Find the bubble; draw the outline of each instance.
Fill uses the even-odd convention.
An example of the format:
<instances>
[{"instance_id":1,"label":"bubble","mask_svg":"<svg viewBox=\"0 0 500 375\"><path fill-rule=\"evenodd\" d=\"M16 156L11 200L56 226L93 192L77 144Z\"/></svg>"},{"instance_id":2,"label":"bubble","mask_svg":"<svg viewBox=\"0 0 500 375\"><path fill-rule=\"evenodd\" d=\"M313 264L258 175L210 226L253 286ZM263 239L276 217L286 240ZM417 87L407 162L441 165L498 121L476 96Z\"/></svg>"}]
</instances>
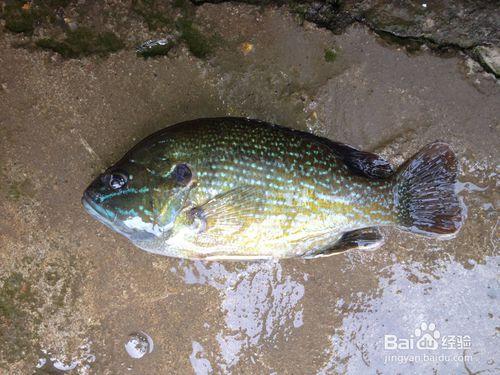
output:
<instances>
[{"instance_id":1,"label":"bubble","mask_svg":"<svg viewBox=\"0 0 500 375\"><path fill-rule=\"evenodd\" d=\"M154 347L152 338L147 334L141 331L130 334L127 341L124 346L126 351L130 357L137 359L142 358L143 356L152 352Z\"/></svg>"}]
</instances>

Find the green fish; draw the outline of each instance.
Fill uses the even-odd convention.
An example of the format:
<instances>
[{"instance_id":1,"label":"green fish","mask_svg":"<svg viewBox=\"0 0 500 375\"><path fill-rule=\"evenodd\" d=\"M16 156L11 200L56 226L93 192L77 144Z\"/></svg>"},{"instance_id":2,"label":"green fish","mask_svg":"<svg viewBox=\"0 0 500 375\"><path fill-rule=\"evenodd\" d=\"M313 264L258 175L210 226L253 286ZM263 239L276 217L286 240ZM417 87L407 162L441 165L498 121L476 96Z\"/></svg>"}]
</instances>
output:
<instances>
[{"instance_id":1,"label":"green fish","mask_svg":"<svg viewBox=\"0 0 500 375\"><path fill-rule=\"evenodd\" d=\"M449 236L458 232L464 220L463 209L455 188L458 170L456 157L447 143L435 142L426 146L395 172L387 161L374 154L307 133L251 119L223 117L200 119L180 123L158 131L137 144L118 162L95 179L85 191L82 200L84 207L93 217L127 238L141 249L166 256L196 259L239 259L300 257L313 258L337 254L353 248L376 248L384 242L378 226L396 226L406 231L431 236Z\"/></svg>"}]
</instances>

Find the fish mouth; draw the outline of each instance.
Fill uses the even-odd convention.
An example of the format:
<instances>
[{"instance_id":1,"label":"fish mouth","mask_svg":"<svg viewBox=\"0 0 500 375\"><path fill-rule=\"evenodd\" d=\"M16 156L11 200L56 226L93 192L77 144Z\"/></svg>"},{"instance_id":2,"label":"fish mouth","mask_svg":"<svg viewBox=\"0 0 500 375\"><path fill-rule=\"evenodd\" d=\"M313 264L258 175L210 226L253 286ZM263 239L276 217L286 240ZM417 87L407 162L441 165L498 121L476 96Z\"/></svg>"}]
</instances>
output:
<instances>
[{"instance_id":1,"label":"fish mouth","mask_svg":"<svg viewBox=\"0 0 500 375\"><path fill-rule=\"evenodd\" d=\"M93 200L90 195L87 191L85 191L81 199L82 204L85 210L94 218L100 221L106 221L110 223L111 224L114 220L112 221L110 220L100 212L104 209L96 205L96 204ZM107 210L106 213L107 215Z\"/></svg>"},{"instance_id":2,"label":"fish mouth","mask_svg":"<svg viewBox=\"0 0 500 375\"><path fill-rule=\"evenodd\" d=\"M123 228L119 228L119 224L116 220L116 215L113 215L113 220L109 219L109 211L97 205L87 191L85 191L82 197L81 201L84 208L93 218L102 223L111 229L121 234L126 236L130 234L123 230Z\"/></svg>"},{"instance_id":3,"label":"fish mouth","mask_svg":"<svg viewBox=\"0 0 500 375\"><path fill-rule=\"evenodd\" d=\"M124 236L134 243L138 240L148 240L156 238L156 235L140 233L126 226L122 221L118 219L116 214L110 214L110 211L96 204L91 195L86 191L83 195L81 201L84 208L92 217L114 231Z\"/></svg>"},{"instance_id":4,"label":"fish mouth","mask_svg":"<svg viewBox=\"0 0 500 375\"><path fill-rule=\"evenodd\" d=\"M81 199L81 202L84 208L91 216L95 217L99 214L97 212L92 205L93 203L90 197L87 192L84 192L84 193Z\"/></svg>"}]
</instances>

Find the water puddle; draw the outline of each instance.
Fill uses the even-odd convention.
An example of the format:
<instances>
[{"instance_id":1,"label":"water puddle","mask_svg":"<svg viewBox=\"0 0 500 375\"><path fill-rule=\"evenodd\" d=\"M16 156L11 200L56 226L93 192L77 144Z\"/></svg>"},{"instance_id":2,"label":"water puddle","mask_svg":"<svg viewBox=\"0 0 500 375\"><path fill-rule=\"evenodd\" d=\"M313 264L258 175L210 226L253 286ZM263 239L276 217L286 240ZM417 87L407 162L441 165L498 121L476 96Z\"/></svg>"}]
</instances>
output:
<instances>
[{"instance_id":1,"label":"water puddle","mask_svg":"<svg viewBox=\"0 0 500 375\"><path fill-rule=\"evenodd\" d=\"M96 360L96 356L91 352L91 342L87 342L80 346L78 355L69 359L64 356L56 355L45 349L41 349L41 355L35 367L45 372L43 373L51 373L60 374L65 373L88 374L90 373L90 369L92 365Z\"/></svg>"},{"instance_id":2,"label":"water puddle","mask_svg":"<svg viewBox=\"0 0 500 375\"><path fill-rule=\"evenodd\" d=\"M225 315L225 328L216 334L216 340L219 346L219 352L212 360L216 362L211 364L208 359L202 359L203 368L217 366L224 372L228 371L239 362L243 355L269 345L279 337L286 337L296 328L301 327L303 311L300 302L304 294L303 280L298 280L291 275L285 275L281 264L273 261L234 266L217 263L192 262L183 267L184 281L188 284L196 284L209 285L219 291L221 298L221 309ZM198 352L202 351L201 345L193 343L193 352L197 348ZM193 362L194 355L191 360L195 371L201 360ZM256 359L250 355L250 361Z\"/></svg>"},{"instance_id":3,"label":"water puddle","mask_svg":"<svg viewBox=\"0 0 500 375\"><path fill-rule=\"evenodd\" d=\"M495 340L500 304L498 297L499 288L498 269L500 257L486 257L482 265L471 259L467 268L455 261L439 261L429 268L418 263L406 265L394 264L386 270L391 275L380 279L380 295L362 300L363 308L346 316L338 333L331 335L330 359L318 374L379 372L388 373L412 373L417 363L420 373L427 372L464 373L495 372L495 362L490 360L496 357L497 349ZM423 344L426 338L429 342Z\"/></svg>"}]
</instances>

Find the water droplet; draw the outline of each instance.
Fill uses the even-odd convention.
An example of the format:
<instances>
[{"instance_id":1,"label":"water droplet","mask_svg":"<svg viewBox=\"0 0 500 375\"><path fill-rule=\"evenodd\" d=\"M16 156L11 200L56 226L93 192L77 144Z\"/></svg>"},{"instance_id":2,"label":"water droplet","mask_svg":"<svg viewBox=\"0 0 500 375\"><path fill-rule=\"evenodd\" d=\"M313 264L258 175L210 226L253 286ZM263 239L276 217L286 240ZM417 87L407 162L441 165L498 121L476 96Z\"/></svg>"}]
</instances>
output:
<instances>
[{"instance_id":1,"label":"water droplet","mask_svg":"<svg viewBox=\"0 0 500 375\"><path fill-rule=\"evenodd\" d=\"M76 368L78 364L78 362L74 361L68 364L56 359L52 364L54 368L61 371L66 372L70 371Z\"/></svg>"},{"instance_id":2,"label":"water droplet","mask_svg":"<svg viewBox=\"0 0 500 375\"><path fill-rule=\"evenodd\" d=\"M46 358L39 358L39 359L37 363L36 368L41 368L46 364L47 360Z\"/></svg>"},{"instance_id":3,"label":"water droplet","mask_svg":"<svg viewBox=\"0 0 500 375\"><path fill-rule=\"evenodd\" d=\"M141 358L145 355L151 353L154 347L152 338L147 334L141 331L129 334L128 340L125 344L125 349L130 356L131 357L137 359Z\"/></svg>"}]
</instances>

